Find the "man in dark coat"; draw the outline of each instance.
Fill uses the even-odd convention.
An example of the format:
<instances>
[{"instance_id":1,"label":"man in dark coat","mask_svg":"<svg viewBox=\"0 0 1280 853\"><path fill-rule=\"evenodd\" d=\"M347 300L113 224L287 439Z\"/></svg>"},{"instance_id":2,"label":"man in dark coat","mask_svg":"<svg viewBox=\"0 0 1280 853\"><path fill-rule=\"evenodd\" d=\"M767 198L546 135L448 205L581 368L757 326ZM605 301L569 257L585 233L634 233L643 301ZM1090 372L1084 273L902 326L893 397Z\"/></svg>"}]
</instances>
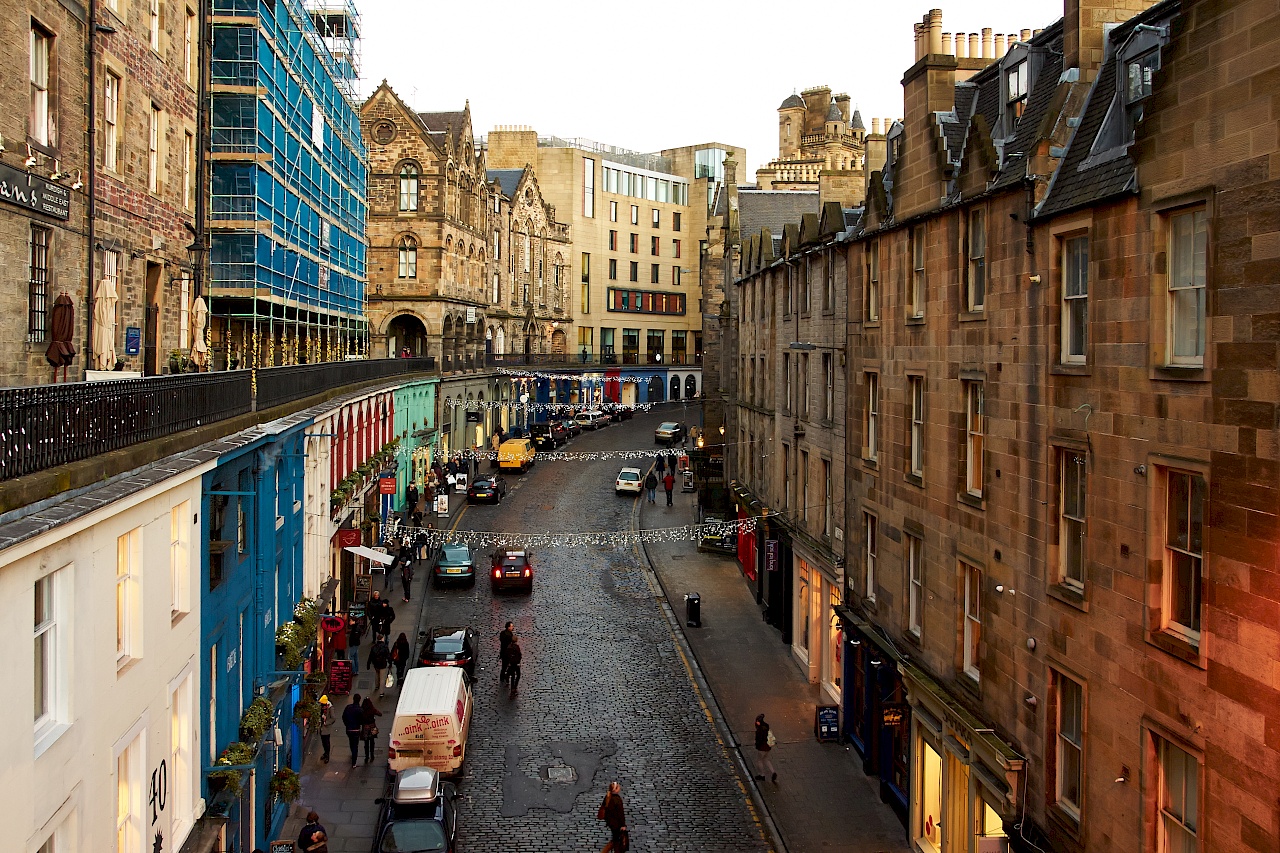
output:
<instances>
[{"instance_id":1,"label":"man in dark coat","mask_svg":"<svg viewBox=\"0 0 1280 853\"><path fill-rule=\"evenodd\" d=\"M343 709L342 720L349 740L351 752L351 765L356 766L360 744L362 739L363 713L361 709L361 694L353 694L350 704Z\"/></svg>"},{"instance_id":2,"label":"man in dark coat","mask_svg":"<svg viewBox=\"0 0 1280 853\"><path fill-rule=\"evenodd\" d=\"M367 615L375 637L381 636L386 637L389 633L390 625L394 620L395 614L388 600L381 598L379 591L375 590L372 594L372 599L369 603L367 610Z\"/></svg>"},{"instance_id":3,"label":"man in dark coat","mask_svg":"<svg viewBox=\"0 0 1280 853\"><path fill-rule=\"evenodd\" d=\"M510 688L512 693L516 692L521 675L521 666L523 655L518 638L514 634L504 653L504 661L510 682Z\"/></svg>"},{"instance_id":4,"label":"man in dark coat","mask_svg":"<svg viewBox=\"0 0 1280 853\"><path fill-rule=\"evenodd\" d=\"M501 667L500 672L500 682L505 682L508 677L507 650L514 639L513 622L507 622L503 631L499 634Z\"/></svg>"},{"instance_id":5,"label":"man in dark coat","mask_svg":"<svg viewBox=\"0 0 1280 853\"><path fill-rule=\"evenodd\" d=\"M644 482L644 486L647 491L648 504L655 504L656 490L658 483L658 479L653 470L650 470Z\"/></svg>"}]
</instances>

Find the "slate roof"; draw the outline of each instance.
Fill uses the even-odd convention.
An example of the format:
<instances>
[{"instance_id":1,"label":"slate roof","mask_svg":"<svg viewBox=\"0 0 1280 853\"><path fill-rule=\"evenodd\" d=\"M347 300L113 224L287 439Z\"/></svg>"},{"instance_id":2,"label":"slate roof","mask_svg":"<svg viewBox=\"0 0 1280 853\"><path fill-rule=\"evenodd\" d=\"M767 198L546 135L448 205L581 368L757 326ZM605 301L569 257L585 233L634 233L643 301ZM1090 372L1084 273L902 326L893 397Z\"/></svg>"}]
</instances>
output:
<instances>
[{"instance_id":1,"label":"slate roof","mask_svg":"<svg viewBox=\"0 0 1280 853\"><path fill-rule=\"evenodd\" d=\"M486 180L490 183L497 182L502 193L510 199L514 199L516 189L526 170L523 168L518 169L492 169L486 170Z\"/></svg>"},{"instance_id":2,"label":"slate roof","mask_svg":"<svg viewBox=\"0 0 1280 853\"><path fill-rule=\"evenodd\" d=\"M1091 90L1079 124L1071 138L1064 158L1036 215L1045 216L1063 212L1113 196L1134 191L1137 179L1136 168L1126 152L1112 157L1089 157L1116 92L1119 63L1109 49ZM1135 27L1171 15L1178 7L1178 0L1166 0L1112 29L1108 44L1119 45L1132 33Z\"/></svg>"},{"instance_id":3,"label":"slate roof","mask_svg":"<svg viewBox=\"0 0 1280 853\"><path fill-rule=\"evenodd\" d=\"M460 137L465 117L465 111L446 111L442 112L424 112L417 114L429 131L448 134L456 144L460 142Z\"/></svg>"},{"instance_id":4,"label":"slate roof","mask_svg":"<svg viewBox=\"0 0 1280 853\"><path fill-rule=\"evenodd\" d=\"M850 123L849 128L865 130L865 126L859 110L855 107Z\"/></svg>"},{"instance_id":5,"label":"slate roof","mask_svg":"<svg viewBox=\"0 0 1280 853\"><path fill-rule=\"evenodd\" d=\"M768 228L772 236L781 236L785 225L799 223L804 214L820 214L819 192L813 191L757 190L739 190L740 232L744 240L759 234L761 229Z\"/></svg>"},{"instance_id":6,"label":"slate roof","mask_svg":"<svg viewBox=\"0 0 1280 853\"><path fill-rule=\"evenodd\" d=\"M843 121L843 116L837 103L833 100L829 106L828 113L826 119L828 121Z\"/></svg>"},{"instance_id":7,"label":"slate roof","mask_svg":"<svg viewBox=\"0 0 1280 853\"><path fill-rule=\"evenodd\" d=\"M798 107L802 108L806 105L803 100L797 94L793 93L783 101L778 110Z\"/></svg>"}]
</instances>

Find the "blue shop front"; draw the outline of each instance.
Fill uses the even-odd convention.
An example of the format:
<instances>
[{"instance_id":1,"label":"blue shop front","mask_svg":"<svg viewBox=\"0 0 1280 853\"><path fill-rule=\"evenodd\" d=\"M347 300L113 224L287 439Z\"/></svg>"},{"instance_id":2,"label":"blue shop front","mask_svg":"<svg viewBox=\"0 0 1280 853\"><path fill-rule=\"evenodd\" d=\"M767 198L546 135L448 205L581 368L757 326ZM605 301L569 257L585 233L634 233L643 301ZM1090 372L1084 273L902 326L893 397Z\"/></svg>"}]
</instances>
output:
<instances>
[{"instance_id":1,"label":"blue shop front","mask_svg":"<svg viewBox=\"0 0 1280 853\"><path fill-rule=\"evenodd\" d=\"M292 717L306 677L296 648L290 655L278 643L281 626L292 622L304 588L304 432L313 419L300 415L252 428L213 445L221 452L217 466L205 476L202 503L202 682L201 686L203 787L209 817L225 821L225 851L239 853L266 848L280 830L289 808L272 790L272 777L300 769L302 744Z\"/></svg>"}]
</instances>

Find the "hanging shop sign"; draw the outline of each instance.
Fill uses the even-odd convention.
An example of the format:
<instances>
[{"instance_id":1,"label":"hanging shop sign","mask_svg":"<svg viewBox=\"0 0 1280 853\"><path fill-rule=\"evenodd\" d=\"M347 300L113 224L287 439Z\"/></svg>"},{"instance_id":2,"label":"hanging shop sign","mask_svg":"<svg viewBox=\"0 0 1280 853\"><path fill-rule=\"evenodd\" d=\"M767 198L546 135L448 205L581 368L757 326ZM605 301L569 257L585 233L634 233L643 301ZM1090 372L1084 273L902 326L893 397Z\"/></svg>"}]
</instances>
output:
<instances>
[{"instance_id":1,"label":"hanging shop sign","mask_svg":"<svg viewBox=\"0 0 1280 853\"><path fill-rule=\"evenodd\" d=\"M466 423L481 423L482 417L482 412L478 410L468 410L465 415Z\"/></svg>"},{"instance_id":2,"label":"hanging shop sign","mask_svg":"<svg viewBox=\"0 0 1280 853\"><path fill-rule=\"evenodd\" d=\"M379 494L384 495L395 495L397 492L397 480L393 477L383 477L379 479Z\"/></svg>"},{"instance_id":3,"label":"hanging shop sign","mask_svg":"<svg viewBox=\"0 0 1280 853\"><path fill-rule=\"evenodd\" d=\"M357 528L344 528L338 530L337 534L339 546L343 548L358 546L361 544L361 531Z\"/></svg>"},{"instance_id":4,"label":"hanging shop sign","mask_svg":"<svg viewBox=\"0 0 1280 853\"><path fill-rule=\"evenodd\" d=\"M902 704L887 704L882 707L882 723L885 728L901 728L905 723L907 706Z\"/></svg>"},{"instance_id":5,"label":"hanging shop sign","mask_svg":"<svg viewBox=\"0 0 1280 853\"><path fill-rule=\"evenodd\" d=\"M775 572L779 570L779 544L778 540L770 539L765 541L766 551L766 571Z\"/></svg>"},{"instance_id":6,"label":"hanging shop sign","mask_svg":"<svg viewBox=\"0 0 1280 853\"><path fill-rule=\"evenodd\" d=\"M344 629L346 625L346 620L340 616L326 616L321 618L320 623L321 627L325 632L332 633L340 631Z\"/></svg>"},{"instance_id":7,"label":"hanging shop sign","mask_svg":"<svg viewBox=\"0 0 1280 853\"><path fill-rule=\"evenodd\" d=\"M64 220L69 219L70 190L66 187L31 173L19 170L0 162L0 199L21 208Z\"/></svg>"}]
</instances>

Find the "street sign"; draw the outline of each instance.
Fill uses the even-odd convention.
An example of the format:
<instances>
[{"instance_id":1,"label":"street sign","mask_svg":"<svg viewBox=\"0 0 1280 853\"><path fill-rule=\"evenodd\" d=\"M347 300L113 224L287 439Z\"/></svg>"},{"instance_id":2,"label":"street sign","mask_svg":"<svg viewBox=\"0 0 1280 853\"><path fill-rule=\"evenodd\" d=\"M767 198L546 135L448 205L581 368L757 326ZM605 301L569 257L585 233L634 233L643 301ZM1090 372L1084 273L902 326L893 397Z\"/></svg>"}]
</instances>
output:
<instances>
[{"instance_id":1,"label":"street sign","mask_svg":"<svg viewBox=\"0 0 1280 853\"><path fill-rule=\"evenodd\" d=\"M125 355L135 356L140 353L141 343L141 327L130 326L126 328L125 337Z\"/></svg>"}]
</instances>

